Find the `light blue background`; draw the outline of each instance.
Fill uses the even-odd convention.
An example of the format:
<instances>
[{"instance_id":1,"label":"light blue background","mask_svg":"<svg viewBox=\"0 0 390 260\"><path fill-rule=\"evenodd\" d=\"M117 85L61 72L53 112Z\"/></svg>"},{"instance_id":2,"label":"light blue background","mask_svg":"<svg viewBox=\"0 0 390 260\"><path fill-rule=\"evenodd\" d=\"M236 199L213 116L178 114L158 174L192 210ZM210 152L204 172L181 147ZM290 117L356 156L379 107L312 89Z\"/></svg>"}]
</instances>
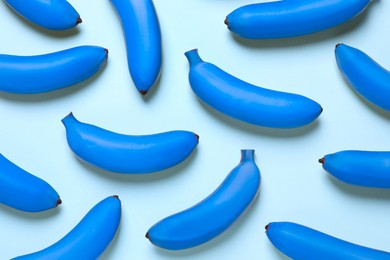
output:
<instances>
[{"instance_id":1,"label":"light blue background","mask_svg":"<svg viewBox=\"0 0 390 260\"><path fill-rule=\"evenodd\" d=\"M94 44L108 48L110 52L107 66L97 77L71 88L47 94L28 96L0 94L0 152L18 165L49 182L61 195L63 203L58 209L39 214L26 214L0 205L0 258L5 259L42 249L58 240L74 227L92 206L109 195L118 194L122 201L123 212L120 231L102 259L252 259L285 259L271 244L264 233L264 226L271 221L292 221L306 225L355 243L390 251L390 191L351 187L334 180L325 173L317 160L326 154L346 149L377 150L390 150L390 113L383 112L359 98L344 81L337 68L334 56L334 45L343 42L363 50L385 67L390 68L390 2L376 0L361 16L346 24L319 34L286 40L248 41L234 38L223 23L225 16L239 6L256 2L247 0L234 1L210 0L155 0L162 29L164 49L163 73L159 85L144 99L138 94L130 78L127 67L125 47L119 20L109 1L73 0L72 4L80 12L83 22L75 31L63 34L44 31L24 21L0 1L0 53L30 55L52 52L82 44ZM240 123L218 114L201 104L192 92L187 77L189 68L183 52L196 47L203 59L212 62L234 75L256 85L305 95L319 102L324 108L323 114L314 124L297 130L276 130L259 128ZM184 163L170 170L146 176L122 176L90 168L76 159L67 146L64 129L60 120L72 110L78 119L118 132L129 134L146 134L178 129L191 130L200 135L200 143L194 154ZM155 248L144 236L149 227L161 219L195 204L213 191L239 161L241 148L252 148L256 150L256 161L262 173L261 195L243 218L227 232L210 242L194 249L172 252Z\"/></svg>"}]
</instances>

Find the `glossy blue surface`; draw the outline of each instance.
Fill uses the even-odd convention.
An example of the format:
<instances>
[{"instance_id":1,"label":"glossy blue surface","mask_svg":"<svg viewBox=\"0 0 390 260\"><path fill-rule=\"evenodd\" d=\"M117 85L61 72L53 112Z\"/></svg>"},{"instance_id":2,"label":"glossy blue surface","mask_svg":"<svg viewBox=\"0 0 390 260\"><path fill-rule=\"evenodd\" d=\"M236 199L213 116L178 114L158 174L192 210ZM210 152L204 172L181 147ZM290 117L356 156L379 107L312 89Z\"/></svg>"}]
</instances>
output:
<instances>
[{"instance_id":1,"label":"glossy blue surface","mask_svg":"<svg viewBox=\"0 0 390 260\"><path fill-rule=\"evenodd\" d=\"M366 8L371 0L298 0L284 0L282 1L277 1L254 4L243 6L235 10L228 15L225 21L231 31L244 38L255 39L264 39L283 38L299 36L318 32L336 26L349 20L356 16Z\"/></svg>"},{"instance_id":2,"label":"glossy blue surface","mask_svg":"<svg viewBox=\"0 0 390 260\"><path fill-rule=\"evenodd\" d=\"M121 21L126 44L129 71L136 87L141 94L145 95L156 82L160 75L162 63L162 48L161 33L157 14L152 0L111 0Z\"/></svg>"},{"instance_id":3,"label":"glossy blue surface","mask_svg":"<svg viewBox=\"0 0 390 260\"><path fill-rule=\"evenodd\" d=\"M305 226L289 222L273 222L266 226L266 234L273 245L284 254L293 259L298 260L328 260L332 259L337 260L390 260L390 253L369 248L350 243L328 235Z\"/></svg>"},{"instance_id":4,"label":"glossy blue surface","mask_svg":"<svg viewBox=\"0 0 390 260\"><path fill-rule=\"evenodd\" d=\"M13 258L16 259L93 259L97 259L105 250L113 239L119 227L121 216L121 202L117 196L110 196L95 205L73 229L59 241L52 245L40 251L26 255Z\"/></svg>"},{"instance_id":5,"label":"glossy blue surface","mask_svg":"<svg viewBox=\"0 0 390 260\"><path fill-rule=\"evenodd\" d=\"M193 91L203 102L222 113L242 121L252 124L260 126L276 128L294 128L303 126L308 124L315 120L321 114L322 110L320 105L314 101L306 97L300 95L266 89L245 82L227 73L216 66L210 63L202 61L197 50L192 50L185 53L190 65L189 80Z\"/></svg>"},{"instance_id":6,"label":"glossy blue surface","mask_svg":"<svg viewBox=\"0 0 390 260\"><path fill-rule=\"evenodd\" d=\"M358 49L349 46L345 44L338 44L336 47L335 53L338 66L350 86L363 97L372 103L386 110L390 111L390 72L381 66L366 54Z\"/></svg>"},{"instance_id":7,"label":"glossy blue surface","mask_svg":"<svg viewBox=\"0 0 390 260\"><path fill-rule=\"evenodd\" d=\"M58 193L48 183L37 177L27 172L16 165L0 154L0 203L22 211L31 212L38 212L54 208L61 203Z\"/></svg>"},{"instance_id":8,"label":"glossy blue surface","mask_svg":"<svg viewBox=\"0 0 390 260\"><path fill-rule=\"evenodd\" d=\"M14 11L29 21L44 28L51 30L64 30L69 29L75 27L79 23L81 23L80 15L78 13L70 3L65 0L4 0Z\"/></svg>"},{"instance_id":9,"label":"glossy blue surface","mask_svg":"<svg viewBox=\"0 0 390 260\"><path fill-rule=\"evenodd\" d=\"M0 54L0 91L19 94L31 94L47 92L67 87L85 80L94 75L102 66L107 61L108 50L97 46L80 46L52 53L34 56L20 56Z\"/></svg>"},{"instance_id":10,"label":"glossy blue surface","mask_svg":"<svg viewBox=\"0 0 390 260\"><path fill-rule=\"evenodd\" d=\"M146 236L153 244L159 247L172 250L177 250L189 248L202 244L212 239L220 234L235 222L251 204L257 196L259 191L261 178L259 169L254 161L254 150L241 150L242 157L240 162L229 174L220 186L210 195L199 203L188 209L168 217L160 221L150 228Z\"/></svg>"},{"instance_id":11,"label":"glossy blue surface","mask_svg":"<svg viewBox=\"0 0 390 260\"><path fill-rule=\"evenodd\" d=\"M366 151L348 150L346 151L342 151L326 155L322 159L318 160L323 164L323 168L334 177L349 184L361 186L381 188L390 188L390 152L386 151Z\"/></svg>"},{"instance_id":12,"label":"glossy blue surface","mask_svg":"<svg viewBox=\"0 0 390 260\"><path fill-rule=\"evenodd\" d=\"M68 144L76 156L83 161L99 168L118 173L148 173L160 171L174 166L185 160L192 152L198 144L198 136L192 132L186 131L173 131L149 135L141 135L137 136L120 134L103 129L96 126L80 122L71 113L62 120L66 130Z\"/></svg>"}]
</instances>

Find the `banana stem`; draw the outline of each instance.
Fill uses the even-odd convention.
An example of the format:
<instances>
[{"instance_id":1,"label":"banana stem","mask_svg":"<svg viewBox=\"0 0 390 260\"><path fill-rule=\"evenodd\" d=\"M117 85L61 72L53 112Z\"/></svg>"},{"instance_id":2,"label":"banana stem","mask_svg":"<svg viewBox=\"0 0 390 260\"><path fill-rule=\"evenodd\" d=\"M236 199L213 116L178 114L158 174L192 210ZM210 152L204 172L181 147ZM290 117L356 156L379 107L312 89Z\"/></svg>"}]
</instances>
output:
<instances>
[{"instance_id":1,"label":"banana stem","mask_svg":"<svg viewBox=\"0 0 390 260\"><path fill-rule=\"evenodd\" d=\"M186 56L190 64L190 66L193 66L201 62L203 62L203 61L200 57L198 53L198 49L195 49L185 52L185 56Z\"/></svg>"},{"instance_id":2,"label":"banana stem","mask_svg":"<svg viewBox=\"0 0 390 260\"><path fill-rule=\"evenodd\" d=\"M251 149L242 149L241 152L241 161L247 161L245 160L254 161L254 156L255 150Z\"/></svg>"}]
</instances>

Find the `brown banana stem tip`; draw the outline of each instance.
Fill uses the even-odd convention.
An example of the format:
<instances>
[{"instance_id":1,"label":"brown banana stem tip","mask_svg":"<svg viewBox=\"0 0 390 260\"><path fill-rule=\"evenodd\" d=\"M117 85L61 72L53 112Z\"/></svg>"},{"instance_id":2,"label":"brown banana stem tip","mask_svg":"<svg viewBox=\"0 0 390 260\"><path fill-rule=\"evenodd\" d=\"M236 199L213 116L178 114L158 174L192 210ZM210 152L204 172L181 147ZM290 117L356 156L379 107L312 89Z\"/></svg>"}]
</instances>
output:
<instances>
[{"instance_id":1,"label":"brown banana stem tip","mask_svg":"<svg viewBox=\"0 0 390 260\"><path fill-rule=\"evenodd\" d=\"M109 50L106 48L104 48L105 52L104 62L107 62L108 58Z\"/></svg>"},{"instance_id":2,"label":"brown banana stem tip","mask_svg":"<svg viewBox=\"0 0 390 260\"><path fill-rule=\"evenodd\" d=\"M199 136L200 135L196 134L195 135L197 139L198 140L199 140Z\"/></svg>"},{"instance_id":3,"label":"brown banana stem tip","mask_svg":"<svg viewBox=\"0 0 390 260\"><path fill-rule=\"evenodd\" d=\"M56 206L60 205L61 203L62 205L62 201L60 197L59 197L56 203Z\"/></svg>"},{"instance_id":4,"label":"brown banana stem tip","mask_svg":"<svg viewBox=\"0 0 390 260\"><path fill-rule=\"evenodd\" d=\"M79 16L76 21L76 25L82 23L82 20Z\"/></svg>"},{"instance_id":5,"label":"brown banana stem tip","mask_svg":"<svg viewBox=\"0 0 390 260\"><path fill-rule=\"evenodd\" d=\"M322 158L318 160L319 163L324 164L325 160L325 158Z\"/></svg>"},{"instance_id":6,"label":"brown banana stem tip","mask_svg":"<svg viewBox=\"0 0 390 260\"><path fill-rule=\"evenodd\" d=\"M269 228L269 224L268 223L265 227L266 232Z\"/></svg>"},{"instance_id":7,"label":"brown banana stem tip","mask_svg":"<svg viewBox=\"0 0 390 260\"><path fill-rule=\"evenodd\" d=\"M150 239L150 237L149 233L146 233L145 236L147 239Z\"/></svg>"},{"instance_id":8,"label":"brown banana stem tip","mask_svg":"<svg viewBox=\"0 0 390 260\"><path fill-rule=\"evenodd\" d=\"M224 24L228 26L229 24L228 25L228 20L227 17L224 21Z\"/></svg>"},{"instance_id":9,"label":"brown banana stem tip","mask_svg":"<svg viewBox=\"0 0 390 260\"><path fill-rule=\"evenodd\" d=\"M115 198L118 199L120 198L118 197L120 196L116 195L111 196Z\"/></svg>"},{"instance_id":10,"label":"brown banana stem tip","mask_svg":"<svg viewBox=\"0 0 390 260\"><path fill-rule=\"evenodd\" d=\"M140 92L142 95L146 95L148 92L146 90L142 90Z\"/></svg>"}]
</instances>

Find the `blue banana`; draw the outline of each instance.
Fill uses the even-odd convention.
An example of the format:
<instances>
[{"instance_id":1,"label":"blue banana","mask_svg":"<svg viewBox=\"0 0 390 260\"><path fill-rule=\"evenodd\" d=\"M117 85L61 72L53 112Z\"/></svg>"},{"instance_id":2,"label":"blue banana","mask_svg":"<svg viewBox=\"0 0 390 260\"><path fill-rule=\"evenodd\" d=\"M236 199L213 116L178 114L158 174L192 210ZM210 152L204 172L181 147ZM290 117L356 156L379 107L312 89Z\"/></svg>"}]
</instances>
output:
<instances>
[{"instance_id":1,"label":"blue banana","mask_svg":"<svg viewBox=\"0 0 390 260\"><path fill-rule=\"evenodd\" d=\"M121 21L126 45L129 71L137 90L143 95L147 94L151 87L155 84L161 73L162 59L162 44L160 27L157 14L152 0L111 0L114 7Z\"/></svg>"},{"instance_id":2,"label":"blue banana","mask_svg":"<svg viewBox=\"0 0 390 260\"><path fill-rule=\"evenodd\" d=\"M371 259L380 260L390 260L390 253L357 245L331 236L299 224L288 222L274 222L266 225L266 234L273 245L284 254L292 259L301 260L309 260L313 259L320 260L338 259L349 260L367 260Z\"/></svg>"},{"instance_id":3,"label":"blue banana","mask_svg":"<svg viewBox=\"0 0 390 260\"><path fill-rule=\"evenodd\" d=\"M96 167L106 170L119 173L149 173L163 170L174 166L185 160L197 146L199 137L194 133L186 131L173 131L150 135L135 136L119 134L100 128L96 126L80 122L71 113L62 120L66 130L67 141L70 147L76 156L81 160Z\"/></svg>"},{"instance_id":4,"label":"blue banana","mask_svg":"<svg viewBox=\"0 0 390 260\"><path fill-rule=\"evenodd\" d=\"M249 207L258 195L261 179L260 172L254 161L254 150L241 150L241 161L229 174L219 187L210 195L199 203L188 209L168 217L160 221L151 227L145 236L154 244L159 247L171 250L179 250L194 247L209 241L223 232L237 220Z\"/></svg>"},{"instance_id":5,"label":"blue banana","mask_svg":"<svg viewBox=\"0 0 390 260\"><path fill-rule=\"evenodd\" d=\"M210 63L202 61L196 49L184 53L190 64L189 80L192 89L195 93L203 102L222 113L242 121L255 125L276 128L294 128L303 126L310 123L318 117L322 111L322 107L314 101L306 97L300 95L266 89L245 82L227 73L216 66Z\"/></svg>"},{"instance_id":6,"label":"blue banana","mask_svg":"<svg viewBox=\"0 0 390 260\"><path fill-rule=\"evenodd\" d=\"M67 87L85 80L94 75L102 66L106 62L108 55L108 50L97 46L80 46L69 49L47 54L34 56L28 56L0 55L0 91L19 94L31 94L47 92Z\"/></svg>"},{"instance_id":7,"label":"blue banana","mask_svg":"<svg viewBox=\"0 0 390 260\"><path fill-rule=\"evenodd\" d=\"M57 192L45 181L27 172L16 165L0 154L0 203L22 211L31 212L39 212L54 208L62 202Z\"/></svg>"},{"instance_id":8,"label":"blue banana","mask_svg":"<svg viewBox=\"0 0 390 260\"><path fill-rule=\"evenodd\" d=\"M326 155L318 161L323 164L323 167L326 171L339 180L352 185L381 188L390 188L390 152L386 151L366 151L348 150L346 151L342 151Z\"/></svg>"},{"instance_id":9,"label":"blue banana","mask_svg":"<svg viewBox=\"0 0 390 260\"><path fill-rule=\"evenodd\" d=\"M350 86L363 97L372 103L386 110L390 111L390 71L389 71L382 67L367 55L361 51L357 49L344 44L338 44L336 47L335 53L338 66Z\"/></svg>"},{"instance_id":10,"label":"blue banana","mask_svg":"<svg viewBox=\"0 0 390 260\"><path fill-rule=\"evenodd\" d=\"M33 253L17 257L12 259L24 260L49 259L97 259L105 250L113 239L119 227L121 216L121 203L118 196L111 196L97 203L72 230L56 243L40 251Z\"/></svg>"},{"instance_id":11,"label":"blue banana","mask_svg":"<svg viewBox=\"0 0 390 260\"><path fill-rule=\"evenodd\" d=\"M318 32L341 24L353 18L363 11L369 4L370 0L302 0L297 1L283 0L278 1L254 4L243 6L230 13L226 18L225 22L229 30L241 37L251 39L268 39L294 37Z\"/></svg>"},{"instance_id":12,"label":"blue banana","mask_svg":"<svg viewBox=\"0 0 390 260\"><path fill-rule=\"evenodd\" d=\"M37 25L50 30L63 30L70 29L74 27L78 24L82 22L79 14L70 3L65 0L47 0L43 1L41 0L4 0L14 11L27 20Z\"/></svg>"}]
</instances>

